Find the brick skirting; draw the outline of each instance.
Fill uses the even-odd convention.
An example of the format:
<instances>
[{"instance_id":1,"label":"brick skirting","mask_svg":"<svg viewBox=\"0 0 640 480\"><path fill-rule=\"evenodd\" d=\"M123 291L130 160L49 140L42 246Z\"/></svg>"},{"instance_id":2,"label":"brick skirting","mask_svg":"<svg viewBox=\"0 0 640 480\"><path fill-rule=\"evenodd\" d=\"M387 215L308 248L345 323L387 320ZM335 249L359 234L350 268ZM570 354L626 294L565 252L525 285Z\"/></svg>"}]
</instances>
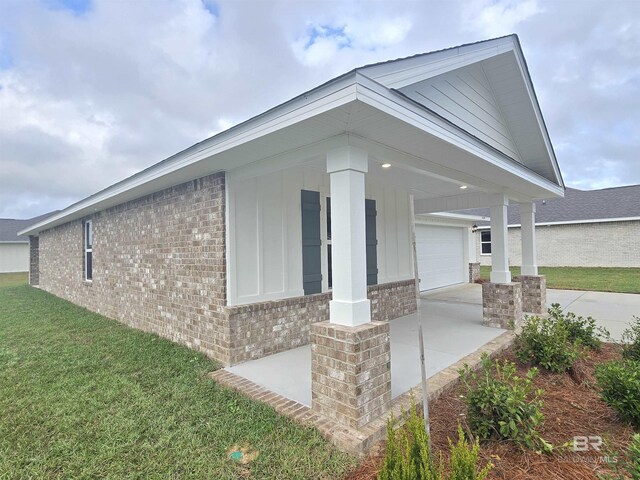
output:
<instances>
[{"instance_id":1,"label":"brick skirting","mask_svg":"<svg viewBox=\"0 0 640 480\"><path fill-rule=\"evenodd\" d=\"M228 355L222 361L229 366L295 348L309 343L311 324L329 320L329 303L332 293L328 292L320 294L301 296L287 299L225 307L225 314L229 327L230 334ZM414 279L376 285L368 287L368 297L371 302L371 315L373 321L386 321L401 317L415 312L417 305Z\"/></svg>"},{"instance_id":2,"label":"brick skirting","mask_svg":"<svg viewBox=\"0 0 640 480\"><path fill-rule=\"evenodd\" d=\"M227 387L238 391L254 400L264 402L271 406L279 413L303 425L317 428L323 437L335 445L341 450L359 456L365 455L371 447L385 438L388 418L391 414L397 420L401 419L402 413L408 411L413 402L420 402L422 386L418 385L392 400L388 414L382 415L358 429L350 428L314 411L309 407L272 392L261 386L236 374L221 369L209 374L210 378ZM513 332L505 332L473 352L428 379L428 391L429 401L432 402L455 387L459 384L459 370L466 365L477 368L480 364L482 354L486 353L493 358L510 346L514 338Z\"/></svg>"}]
</instances>

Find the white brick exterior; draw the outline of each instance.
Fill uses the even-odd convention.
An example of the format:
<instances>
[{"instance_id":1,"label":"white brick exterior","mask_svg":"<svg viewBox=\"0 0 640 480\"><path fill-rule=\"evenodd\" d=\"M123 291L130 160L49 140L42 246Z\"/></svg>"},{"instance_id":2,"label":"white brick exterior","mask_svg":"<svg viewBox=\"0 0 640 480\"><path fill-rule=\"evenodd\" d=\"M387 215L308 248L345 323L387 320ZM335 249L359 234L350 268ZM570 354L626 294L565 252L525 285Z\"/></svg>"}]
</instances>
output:
<instances>
[{"instance_id":1,"label":"white brick exterior","mask_svg":"<svg viewBox=\"0 0 640 480\"><path fill-rule=\"evenodd\" d=\"M574 266L597 267L640 267L640 221L625 221L623 222L613 222L536 226L537 260L539 266ZM521 240L519 227L510 227L509 232L509 263L513 266L521 266ZM491 256L480 254L480 230L476 236L477 259L482 265L491 265Z\"/></svg>"}]
</instances>

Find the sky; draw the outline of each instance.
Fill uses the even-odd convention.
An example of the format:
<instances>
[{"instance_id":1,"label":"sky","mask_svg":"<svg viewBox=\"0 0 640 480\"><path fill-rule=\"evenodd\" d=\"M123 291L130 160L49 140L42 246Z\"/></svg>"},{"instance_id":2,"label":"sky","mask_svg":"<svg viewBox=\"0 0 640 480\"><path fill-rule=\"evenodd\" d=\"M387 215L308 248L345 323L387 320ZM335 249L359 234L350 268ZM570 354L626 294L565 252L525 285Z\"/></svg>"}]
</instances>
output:
<instances>
[{"instance_id":1,"label":"sky","mask_svg":"<svg viewBox=\"0 0 640 480\"><path fill-rule=\"evenodd\" d=\"M0 218L29 218L71 204L212 135L264 111L357 66L514 33L518 33L566 185L573 188L592 189L640 183L640 1L545 1L541 0L397 1L94 0L0 0Z\"/></svg>"}]
</instances>

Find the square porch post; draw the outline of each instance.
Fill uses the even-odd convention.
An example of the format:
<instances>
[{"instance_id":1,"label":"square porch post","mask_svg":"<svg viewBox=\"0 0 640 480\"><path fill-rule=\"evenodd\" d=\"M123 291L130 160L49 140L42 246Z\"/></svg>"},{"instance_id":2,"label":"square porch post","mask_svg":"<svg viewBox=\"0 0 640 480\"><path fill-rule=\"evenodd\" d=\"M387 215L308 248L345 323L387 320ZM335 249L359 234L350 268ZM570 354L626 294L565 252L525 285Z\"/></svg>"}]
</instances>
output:
<instances>
[{"instance_id":1,"label":"square porch post","mask_svg":"<svg viewBox=\"0 0 640 480\"><path fill-rule=\"evenodd\" d=\"M538 274L538 269L536 257L535 218L536 207L533 202L519 204L521 224L521 233L522 255L521 275L515 279L522 284L523 310L525 312L536 314L544 314L546 311L546 277Z\"/></svg>"},{"instance_id":2,"label":"square porch post","mask_svg":"<svg viewBox=\"0 0 640 480\"><path fill-rule=\"evenodd\" d=\"M508 251L508 233L507 214L508 198L504 195L496 195L493 204L490 209L491 219L491 256L492 268L490 276L490 282L482 284L483 310L483 320L486 325L501 328L510 328L518 324L522 318L522 292L520 283L512 282L509 266Z\"/></svg>"},{"instance_id":3,"label":"square porch post","mask_svg":"<svg viewBox=\"0 0 640 480\"><path fill-rule=\"evenodd\" d=\"M330 321L311 324L312 363L312 410L328 417L349 428L359 429L388 411L391 400L391 380L389 330L389 322L372 322L367 290L365 218L365 175L368 170L368 152L349 146L330 151L327 155L327 171L330 176L331 201L332 261L332 299L330 303Z\"/></svg>"}]
</instances>

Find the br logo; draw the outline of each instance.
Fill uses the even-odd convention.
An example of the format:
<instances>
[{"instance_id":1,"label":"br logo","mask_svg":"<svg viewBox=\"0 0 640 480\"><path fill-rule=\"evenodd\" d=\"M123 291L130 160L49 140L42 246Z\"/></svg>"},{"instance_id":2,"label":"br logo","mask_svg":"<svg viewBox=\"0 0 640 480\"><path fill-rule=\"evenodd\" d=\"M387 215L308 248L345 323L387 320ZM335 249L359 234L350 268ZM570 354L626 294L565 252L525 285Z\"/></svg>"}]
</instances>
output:
<instances>
[{"instance_id":1,"label":"br logo","mask_svg":"<svg viewBox=\"0 0 640 480\"><path fill-rule=\"evenodd\" d=\"M603 442L601 436L573 436L573 452L581 452L588 451L590 448L596 451L600 451Z\"/></svg>"}]
</instances>

